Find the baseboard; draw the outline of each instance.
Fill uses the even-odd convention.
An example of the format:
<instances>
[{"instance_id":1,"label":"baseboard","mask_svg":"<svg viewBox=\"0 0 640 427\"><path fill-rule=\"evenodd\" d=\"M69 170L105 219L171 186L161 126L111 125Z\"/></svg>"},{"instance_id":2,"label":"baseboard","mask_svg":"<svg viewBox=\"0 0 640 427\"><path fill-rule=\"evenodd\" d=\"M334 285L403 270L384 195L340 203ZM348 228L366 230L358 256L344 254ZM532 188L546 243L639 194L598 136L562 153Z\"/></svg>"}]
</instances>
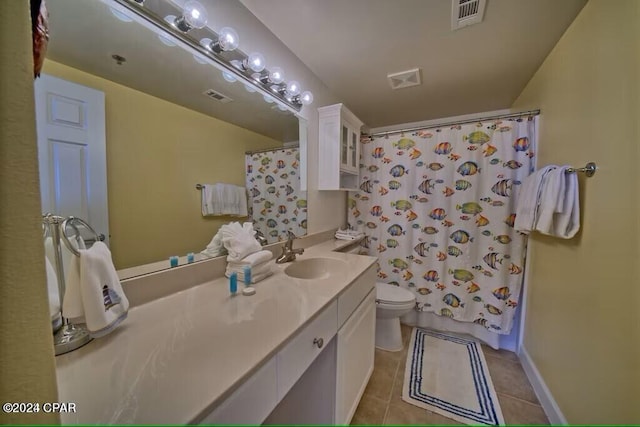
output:
<instances>
[{"instance_id":1,"label":"baseboard","mask_svg":"<svg viewBox=\"0 0 640 427\"><path fill-rule=\"evenodd\" d=\"M545 383L541 375L524 346L521 346L519 356L521 364L536 394L545 413L549 419L550 424L554 425L558 424L567 425L567 421Z\"/></svg>"}]
</instances>

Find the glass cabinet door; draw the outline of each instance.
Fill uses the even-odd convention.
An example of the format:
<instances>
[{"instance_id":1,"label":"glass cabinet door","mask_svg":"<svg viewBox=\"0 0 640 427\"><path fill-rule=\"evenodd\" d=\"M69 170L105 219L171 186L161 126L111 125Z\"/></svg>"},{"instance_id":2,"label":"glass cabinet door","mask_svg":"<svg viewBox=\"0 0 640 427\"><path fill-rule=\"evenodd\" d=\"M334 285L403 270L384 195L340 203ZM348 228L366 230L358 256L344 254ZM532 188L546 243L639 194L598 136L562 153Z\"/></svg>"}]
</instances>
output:
<instances>
[{"instance_id":1,"label":"glass cabinet door","mask_svg":"<svg viewBox=\"0 0 640 427\"><path fill-rule=\"evenodd\" d=\"M350 149L351 151L350 156L350 160L349 165L355 170L357 170L359 165L358 164L359 161L358 156L357 149L358 145L358 137L357 133L352 131L351 134L351 144Z\"/></svg>"},{"instance_id":2,"label":"glass cabinet door","mask_svg":"<svg viewBox=\"0 0 640 427\"><path fill-rule=\"evenodd\" d=\"M340 146L341 158L340 162L343 167L348 165L349 159L349 131L347 127L343 125L342 127L341 144Z\"/></svg>"}]
</instances>

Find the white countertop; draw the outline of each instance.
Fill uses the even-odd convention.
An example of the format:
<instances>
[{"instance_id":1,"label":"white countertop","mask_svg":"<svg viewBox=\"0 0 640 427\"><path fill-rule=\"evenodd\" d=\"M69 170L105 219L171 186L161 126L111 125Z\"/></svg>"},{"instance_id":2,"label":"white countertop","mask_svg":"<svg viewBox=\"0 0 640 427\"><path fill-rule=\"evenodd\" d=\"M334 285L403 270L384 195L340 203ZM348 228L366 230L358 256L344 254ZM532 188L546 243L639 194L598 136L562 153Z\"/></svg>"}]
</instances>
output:
<instances>
[{"instance_id":1,"label":"white countertop","mask_svg":"<svg viewBox=\"0 0 640 427\"><path fill-rule=\"evenodd\" d=\"M123 324L112 333L70 353L56 357L59 402L76 402L77 414L62 414L62 423L178 423L182 424L197 421L215 407L283 345L292 336L370 266L376 261L373 257L331 252L353 242L332 240L306 249L297 259L328 257L346 261L350 266L343 274L329 279L311 280L293 279L282 272L289 264L277 265L277 273L255 285L256 295L230 297L227 278L216 279L132 309Z\"/></svg>"}]
</instances>

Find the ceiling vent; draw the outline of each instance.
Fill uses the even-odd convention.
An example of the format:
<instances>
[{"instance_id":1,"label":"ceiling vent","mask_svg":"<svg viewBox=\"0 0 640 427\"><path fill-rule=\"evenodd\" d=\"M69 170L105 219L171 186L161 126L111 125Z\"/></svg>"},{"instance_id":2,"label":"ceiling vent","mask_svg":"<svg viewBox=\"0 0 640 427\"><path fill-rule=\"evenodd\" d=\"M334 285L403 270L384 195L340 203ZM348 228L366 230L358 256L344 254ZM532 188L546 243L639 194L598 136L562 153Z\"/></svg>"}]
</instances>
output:
<instances>
[{"instance_id":1,"label":"ceiling vent","mask_svg":"<svg viewBox=\"0 0 640 427\"><path fill-rule=\"evenodd\" d=\"M391 88L395 90L408 87L420 85L421 83L420 72L420 68L413 69L401 72L389 74L387 76Z\"/></svg>"},{"instance_id":2,"label":"ceiling vent","mask_svg":"<svg viewBox=\"0 0 640 427\"><path fill-rule=\"evenodd\" d=\"M213 99L222 103L228 103L234 100L225 95L219 92L212 89L208 89L203 92L203 94Z\"/></svg>"},{"instance_id":3,"label":"ceiling vent","mask_svg":"<svg viewBox=\"0 0 640 427\"><path fill-rule=\"evenodd\" d=\"M482 21L486 5L486 0L452 0L452 30L456 30L467 26L479 23Z\"/></svg>"}]
</instances>

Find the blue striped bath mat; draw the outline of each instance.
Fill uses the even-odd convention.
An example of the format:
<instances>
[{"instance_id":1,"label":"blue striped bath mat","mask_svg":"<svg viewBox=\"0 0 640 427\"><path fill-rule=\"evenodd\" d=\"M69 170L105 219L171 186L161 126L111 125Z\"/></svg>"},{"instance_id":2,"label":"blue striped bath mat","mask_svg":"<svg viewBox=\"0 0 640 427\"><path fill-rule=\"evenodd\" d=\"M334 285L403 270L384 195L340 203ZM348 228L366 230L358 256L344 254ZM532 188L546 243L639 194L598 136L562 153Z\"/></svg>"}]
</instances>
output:
<instances>
[{"instance_id":1,"label":"blue striped bath mat","mask_svg":"<svg viewBox=\"0 0 640 427\"><path fill-rule=\"evenodd\" d=\"M407 359L402 397L404 401L466 424L504 425L504 420L495 390L491 380L485 358L477 341L419 328L413 328Z\"/></svg>"}]
</instances>

